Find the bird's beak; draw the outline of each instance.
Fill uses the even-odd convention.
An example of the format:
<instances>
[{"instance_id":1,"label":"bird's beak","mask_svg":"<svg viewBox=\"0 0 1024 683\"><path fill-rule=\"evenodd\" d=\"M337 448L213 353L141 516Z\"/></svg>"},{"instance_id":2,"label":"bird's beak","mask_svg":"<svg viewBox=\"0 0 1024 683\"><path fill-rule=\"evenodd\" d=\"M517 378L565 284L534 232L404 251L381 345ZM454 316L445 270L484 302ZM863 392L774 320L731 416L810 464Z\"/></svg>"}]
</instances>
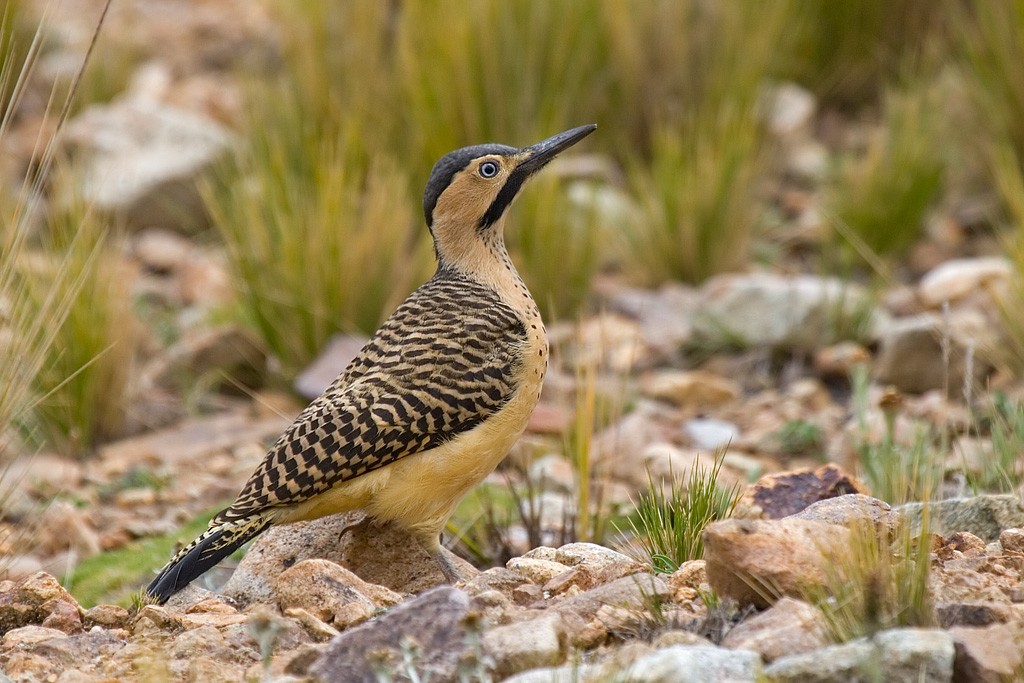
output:
<instances>
[{"instance_id":1,"label":"bird's beak","mask_svg":"<svg viewBox=\"0 0 1024 683\"><path fill-rule=\"evenodd\" d=\"M521 150L525 158L519 165L516 170L529 176L539 170L560 153L578 142L593 132L597 128L596 124L589 124L565 131Z\"/></svg>"}]
</instances>

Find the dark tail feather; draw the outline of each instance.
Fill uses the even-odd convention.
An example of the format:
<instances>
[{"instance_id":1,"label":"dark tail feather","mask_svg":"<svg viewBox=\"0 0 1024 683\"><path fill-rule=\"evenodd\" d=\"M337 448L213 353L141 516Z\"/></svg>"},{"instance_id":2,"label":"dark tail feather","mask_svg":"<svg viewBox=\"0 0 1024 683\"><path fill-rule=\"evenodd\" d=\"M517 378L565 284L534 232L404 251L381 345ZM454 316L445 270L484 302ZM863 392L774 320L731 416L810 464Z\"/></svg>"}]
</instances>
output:
<instances>
[{"instance_id":1,"label":"dark tail feather","mask_svg":"<svg viewBox=\"0 0 1024 683\"><path fill-rule=\"evenodd\" d=\"M146 589L146 593L159 604L164 604L168 599L251 539L259 534L271 525L271 519L265 516L258 516L231 522L227 522L207 530L181 551L164 567Z\"/></svg>"}]
</instances>

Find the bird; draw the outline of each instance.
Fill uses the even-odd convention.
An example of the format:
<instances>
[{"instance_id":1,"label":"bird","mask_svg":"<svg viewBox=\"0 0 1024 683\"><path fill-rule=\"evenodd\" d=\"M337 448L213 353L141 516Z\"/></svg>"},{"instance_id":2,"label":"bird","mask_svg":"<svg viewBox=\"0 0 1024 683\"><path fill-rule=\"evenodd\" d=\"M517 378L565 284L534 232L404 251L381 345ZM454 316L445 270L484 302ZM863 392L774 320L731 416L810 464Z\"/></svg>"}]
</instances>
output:
<instances>
[{"instance_id":1,"label":"bird","mask_svg":"<svg viewBox=\"0 0 1024 683\"><path fill-rule=\"evenodd\" d=\"M548 359L548 340L538 307L509 257L503 236L507 210L527 179L597 128L591 124L576 127L524 148L492 143L465 147L446 154L431 168L423 199L424 218L432 238L437 265L434 275L401 303L330 386L298 415L272 446L231 505L214 516L205 531L175 554L145 589L149 600L161 604L267 528L361 508L374 520L403 527L429 552L450 584L462 577L441 550L441 532L461 498L495 469L525 429L529 417L539 399Z\"/></svg>"}]
</instances>

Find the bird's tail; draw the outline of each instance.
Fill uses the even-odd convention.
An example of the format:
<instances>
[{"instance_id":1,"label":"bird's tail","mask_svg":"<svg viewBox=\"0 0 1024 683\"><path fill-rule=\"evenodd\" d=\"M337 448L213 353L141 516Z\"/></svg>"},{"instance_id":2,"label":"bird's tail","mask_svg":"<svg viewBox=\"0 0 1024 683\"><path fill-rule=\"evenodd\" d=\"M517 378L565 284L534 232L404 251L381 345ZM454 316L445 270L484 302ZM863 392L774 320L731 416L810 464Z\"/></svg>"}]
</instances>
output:
<instances>
[{"instance_id":1,"label":"bird's tail","mask_svg":"<svg viewBox=\"0 0 1024 683\"><path fill-rule=\"evenodd\" d=\"M163 604L172 596L244 544L259 534L273 523L272 516L265 513L236 520L218 522L219 517L214 519L209 528L175 555L173 559L164 567L146 589L146 593L159 604Z\"/></svg>"}]
</instances>

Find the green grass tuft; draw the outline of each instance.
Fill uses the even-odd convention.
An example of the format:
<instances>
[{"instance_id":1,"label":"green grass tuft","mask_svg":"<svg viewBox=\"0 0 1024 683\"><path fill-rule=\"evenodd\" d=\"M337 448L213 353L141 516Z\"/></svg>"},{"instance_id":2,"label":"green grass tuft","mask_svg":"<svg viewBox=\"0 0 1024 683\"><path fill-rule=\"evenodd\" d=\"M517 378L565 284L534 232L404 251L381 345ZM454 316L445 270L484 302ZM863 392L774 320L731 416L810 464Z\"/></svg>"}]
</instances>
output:
<instances>
[{"instance_id":1,"label":"green grass tuft","mask_svg":"<svg viewBox=\"0 0 1024 683\"><path fill-rule=\"evenodd\" d=\"M667 482L654 480L649 474L649 490L641 495L636 503L636 512L628 521L633 540L626 550L638 560L648 562L657 573L670 573L676 571L685 561L703 558L703 530L710 522L730 517L740 494L740 485L724 487L717 483L724 455L723 449L716 452L714 464L709 468L695 462L686 483L674 477Z\"/></svg>"},{"instance_id":2,"label":"green grass tuft","mask_svg":"<svg viewBox=\"0 0 1024 683\"><path fill-rule=\"evenodd\" d=\"M902 525L891 537L889 531L866 521L851 528L851 541L846 551L834 556L826 568L826 579L823 585L809 586L805 594L808 601L817 606L824 616L830 634L836 642L843 642L896 627L931 627L937 624L929 583L930 567L930 534L925 520L920 531L912 531L909 525Z\"/></svg>"}]
</instances>

